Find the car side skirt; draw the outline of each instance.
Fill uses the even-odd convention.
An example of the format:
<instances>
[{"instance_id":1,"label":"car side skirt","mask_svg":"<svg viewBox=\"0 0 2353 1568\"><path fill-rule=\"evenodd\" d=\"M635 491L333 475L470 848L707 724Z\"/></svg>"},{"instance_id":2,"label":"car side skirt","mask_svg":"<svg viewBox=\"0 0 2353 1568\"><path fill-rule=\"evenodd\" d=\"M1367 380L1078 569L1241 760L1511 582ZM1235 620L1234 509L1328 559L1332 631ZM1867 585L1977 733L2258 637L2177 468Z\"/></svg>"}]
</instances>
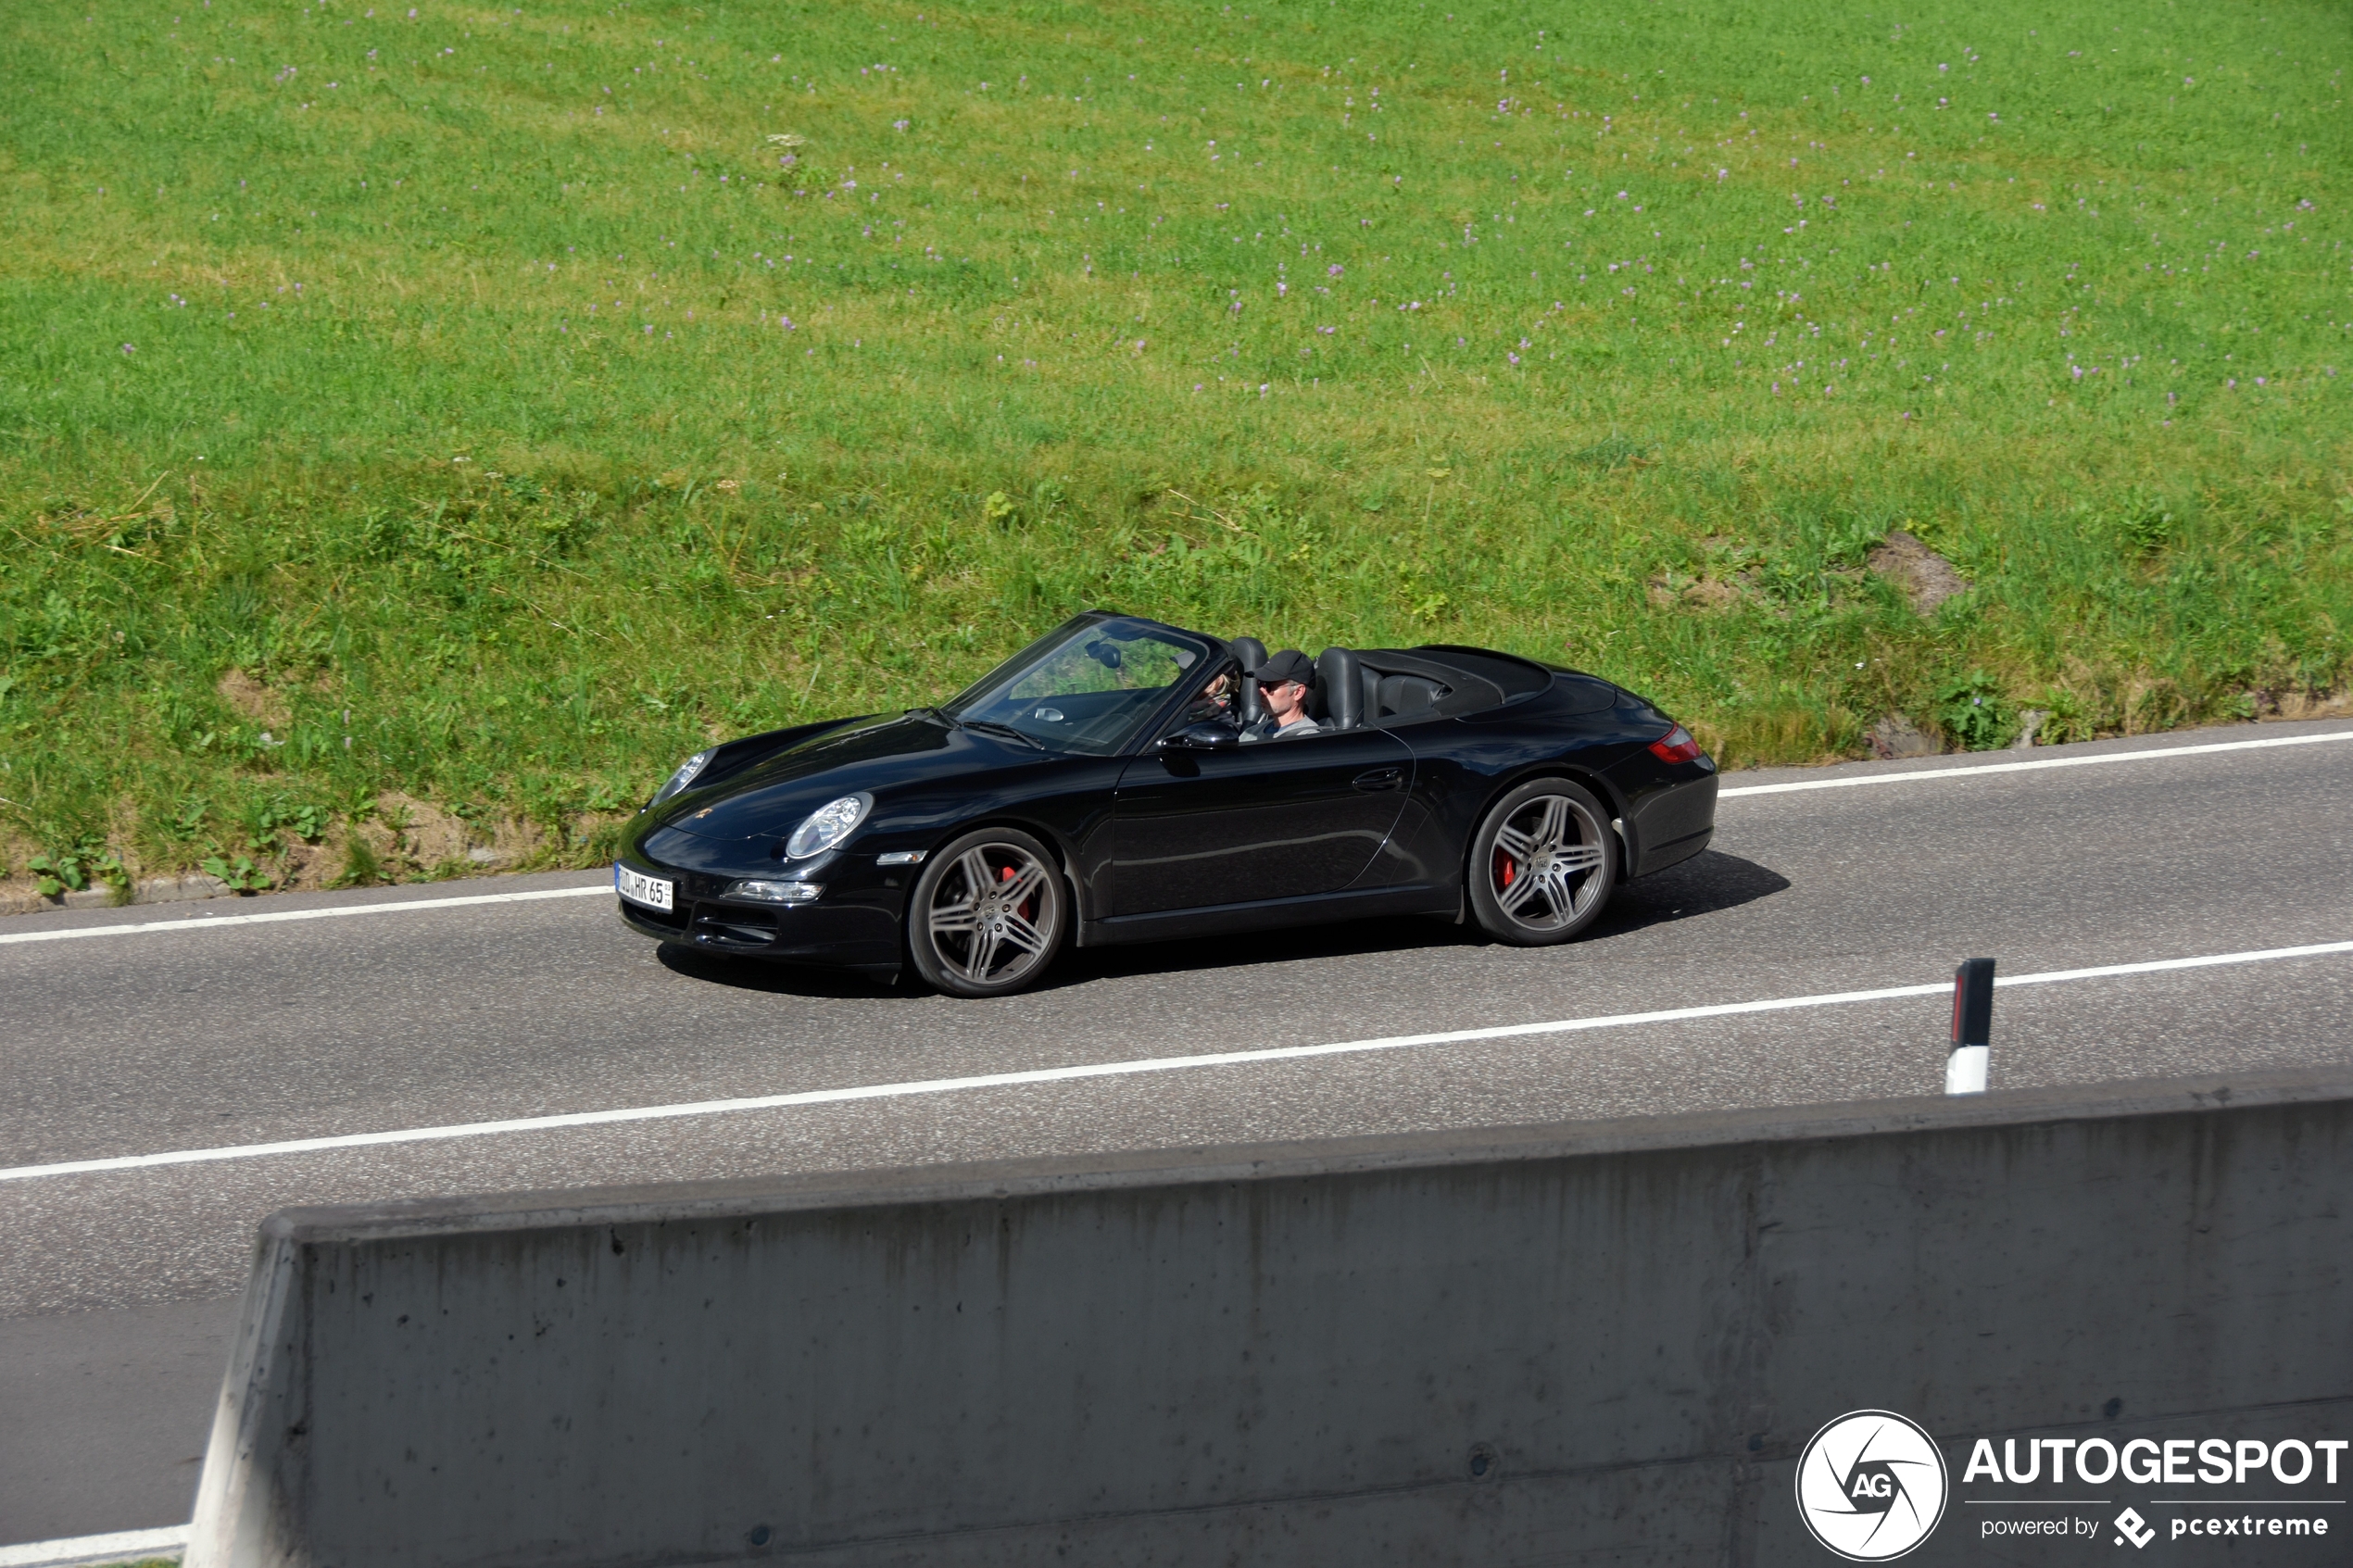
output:
<instances>
[{"instance_id":1,"label":"car side skirt","mask_svg":"<svg viewBox=\"0 0 2353 1568\"><path fill-rule=\"evenodd\" d=\"M1081 922L1082 946L1091 947L1168 940L1242 933L1371 917L1414 914L1455 914L1459 909L1460 890L1452 884L1419 884L1114 917Z\"/></svg>"}]
</instances>

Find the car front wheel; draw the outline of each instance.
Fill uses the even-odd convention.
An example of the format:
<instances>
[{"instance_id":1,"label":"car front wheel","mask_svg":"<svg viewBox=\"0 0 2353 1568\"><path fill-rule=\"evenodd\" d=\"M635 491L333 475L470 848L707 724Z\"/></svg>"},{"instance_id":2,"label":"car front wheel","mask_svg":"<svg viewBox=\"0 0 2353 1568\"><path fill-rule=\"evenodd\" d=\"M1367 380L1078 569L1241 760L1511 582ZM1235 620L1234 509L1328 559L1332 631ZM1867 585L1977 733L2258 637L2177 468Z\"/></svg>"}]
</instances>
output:
<instances>
[{"instance_id":1,"label":"car front wheel","mask_svg":"<svg viewBox=\"0 0 2353 1568\"><path fill-rule=\"evenodd\" d=\"M976 830L955 840L935 855L916 883L909 911L909 944L912 961L925 981L942 992L967 997L1000 996L1022 990L1041 976L1061 945L1067 925L1069 903L1054 856L1034 837L1012 828Z\"/></svg>"},{"instance_id":2,"label":"car front wheel","mask_svg":"<svg viewBox=\"0 0 2353 1568\"><path fill-rule=\"evenodd\" d=\"M1605 811L1591 793L1565 779L1541 779L1517 786L1494 805L1473 837L1467 870L1470 903L1480 926L1499 940L1522 947L1567 942L1591 924L1606 903L1617 875L1617 844Z\"/></svg>"}]
</instances>

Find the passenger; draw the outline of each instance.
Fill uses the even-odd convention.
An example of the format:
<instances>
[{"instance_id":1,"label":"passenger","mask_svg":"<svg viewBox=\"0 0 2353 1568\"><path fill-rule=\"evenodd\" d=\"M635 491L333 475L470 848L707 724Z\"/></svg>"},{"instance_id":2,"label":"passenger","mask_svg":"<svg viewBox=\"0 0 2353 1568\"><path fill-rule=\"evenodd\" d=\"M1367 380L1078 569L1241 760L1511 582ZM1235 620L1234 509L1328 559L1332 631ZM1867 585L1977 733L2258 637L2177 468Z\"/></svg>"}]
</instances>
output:
<instances>
[{"instance_id":1,"label":"passenger","mask_svg":"<svg viewBox=\"0 0 2353 1568\"><path fill-rule=\"evenodd\" d=\"M1268 714L1255 734L1245 734L1244 740L1302 738L1322 733L1322 726L1306 714L1306 696L1315 678L1315 666L1302 651L1286 648L1271 655L1255 672Z\"/></svg>"}]
</instances>

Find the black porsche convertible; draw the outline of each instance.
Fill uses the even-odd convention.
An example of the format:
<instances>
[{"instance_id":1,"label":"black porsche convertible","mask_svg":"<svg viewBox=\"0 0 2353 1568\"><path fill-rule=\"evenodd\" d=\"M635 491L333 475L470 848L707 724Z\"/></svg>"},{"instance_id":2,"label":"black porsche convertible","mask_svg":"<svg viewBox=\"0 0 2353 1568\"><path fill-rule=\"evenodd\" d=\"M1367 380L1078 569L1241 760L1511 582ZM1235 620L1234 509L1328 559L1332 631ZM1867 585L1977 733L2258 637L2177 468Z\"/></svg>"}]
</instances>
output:
<instances>
[{"instance_id":1,"label":"black porsche convertible","mask_svg":"<svg viewBox=\"0 0 2353 1568\"><path fill-rule=\"evenodd\" d=\"M622 918L642 935L707 951L895 974L909 963L935 988L965 997L1008 994L1037 982L1061 948L1263 930L1366 916L1423 913L1473 921L1499 941L1531 946L1567 941L1592 922L1618 883L1696 855L1710 840L1718 784L1714 763L1680 725L1648 702L1596 676L1463 646L1324 650L1305 700L1315 727L1273 739L1254 672L1269 659L1264 645L1099 610L1072 619L940 707L798 726L732 741L688 758L626 829L613 871Z\"/></svg>"}]
</instances>

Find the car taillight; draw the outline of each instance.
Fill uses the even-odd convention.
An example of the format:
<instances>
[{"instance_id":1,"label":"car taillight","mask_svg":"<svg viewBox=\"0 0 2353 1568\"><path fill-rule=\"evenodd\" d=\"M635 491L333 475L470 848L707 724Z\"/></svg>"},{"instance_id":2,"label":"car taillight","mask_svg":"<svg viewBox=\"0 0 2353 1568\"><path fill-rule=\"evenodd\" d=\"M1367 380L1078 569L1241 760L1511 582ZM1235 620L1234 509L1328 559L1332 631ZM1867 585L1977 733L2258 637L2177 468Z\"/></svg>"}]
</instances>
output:
<instances>
[{"instance_id":1,"label":"car taillight","mask_svg":"<svg viewBox=\"0 0 2353 1568\"><path fill-rule=\"evenodd\" d=\"M1666 735L1649 745L1648 750L1664 762L1677 764L1692 762L1703 756L1702 747L1680 723Z\"/></svg>"}]
</instances>

